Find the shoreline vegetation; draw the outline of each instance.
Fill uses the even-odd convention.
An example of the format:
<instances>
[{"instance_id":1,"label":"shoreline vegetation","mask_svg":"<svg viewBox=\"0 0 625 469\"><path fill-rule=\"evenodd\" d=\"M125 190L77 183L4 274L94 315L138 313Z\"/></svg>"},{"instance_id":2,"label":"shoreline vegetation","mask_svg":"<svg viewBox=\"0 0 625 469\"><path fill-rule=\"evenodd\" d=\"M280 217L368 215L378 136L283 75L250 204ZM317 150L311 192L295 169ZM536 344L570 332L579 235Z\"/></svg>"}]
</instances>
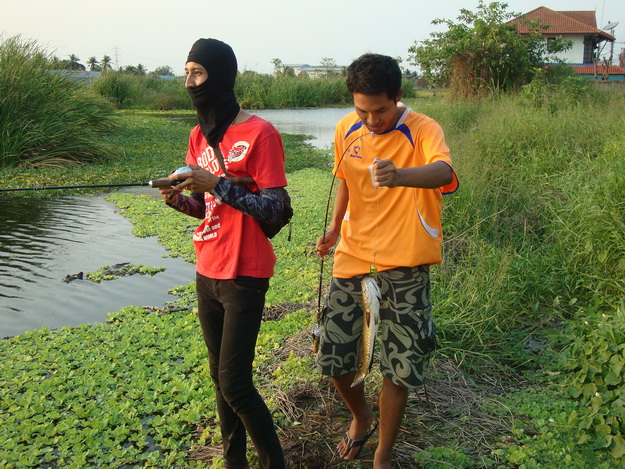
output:
<instances>
[{"instance_id":1,"label":"shoreline vegetation","mask_svg":"<svg viewBox=\"0 0 625 469\"><path fill-rule=\"evenodd\" d=\"M438 120L445 130L461 185L457 193L444 199L444 262L431 271L440 348L425 388L412 392L395 455L401 467L446 468L604 468L625 467L625 303L625 176L622 170L625 144L625 97L598 91L580 81L565 79L558 86L539 79L518 92L477 100L451 102L440 95L406 99L407 105ZM195 313L195 293L192 283L171 290L177 298L161 309L130 305L108 315L106 324L35 330L0 341L0 468L51 467L223 467L207 361ZM278 262L269 293L255 361L255 379L276 418L289 467L328 468L334 447L350 422L330 384L315 372L310 335L317 306L320 262L314 254L314 241L322 230L331 179L331 155L306 143L306 136L284 135L289 186L295 211L290 242L283 232L274 239ZM108 109L117 129L94 139L106 144L110 152L68 166L59 153L52 164L5 164L0 172L4 187L135 182L162 177L183 163L189 129L184 123L143 112ZM114 202L133 223L136 236L156 236L171 255L195 262L190 233L197 222L168 208L156 198L119 192L98 192ZM359 461L337 464L346 468L369 467L376 435ZM325 285L331 276L331 261L322 272ZM2 194L4 204L14 195Z\"/></svg>"}]
</instances>

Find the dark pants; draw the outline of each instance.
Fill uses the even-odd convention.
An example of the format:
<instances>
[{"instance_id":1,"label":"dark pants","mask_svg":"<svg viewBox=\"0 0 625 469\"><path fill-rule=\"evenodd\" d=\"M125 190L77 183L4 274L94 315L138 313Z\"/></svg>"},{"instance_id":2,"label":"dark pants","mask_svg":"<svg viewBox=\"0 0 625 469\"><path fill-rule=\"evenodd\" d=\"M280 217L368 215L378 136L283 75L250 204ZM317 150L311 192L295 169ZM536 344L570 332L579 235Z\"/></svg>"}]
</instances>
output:
<instances>
[{"instance_id":1,"label":"dark pants","mask_svg":"<svg viewBox=\"0 0 625 469\"><path fill-rule=\"evenodd\" d=\"M232 280L216 280L197 274L196 283L198 299L198 314L208 352L211 377L215 387L218 412L223 441L226 468L242 468L248 464L246 456L246 430L254 444L262 468L285 468L283 454L270 411L254 386L252 378L252 365L255 353L255 348L263 312L265 296L269 286L269 279L242 277Z\"/></svg>"}]
</instances>

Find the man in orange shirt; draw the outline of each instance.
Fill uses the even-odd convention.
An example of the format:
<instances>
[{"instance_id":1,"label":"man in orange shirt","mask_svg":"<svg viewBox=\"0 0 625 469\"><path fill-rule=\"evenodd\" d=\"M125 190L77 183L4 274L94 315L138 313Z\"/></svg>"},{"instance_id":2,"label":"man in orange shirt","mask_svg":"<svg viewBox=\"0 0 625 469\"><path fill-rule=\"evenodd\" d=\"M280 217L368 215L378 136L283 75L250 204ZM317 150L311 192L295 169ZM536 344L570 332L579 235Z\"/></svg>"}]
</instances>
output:
<instances>
[{"instance_id":1,"label":"man in orange shirt","mask_svg":"<svg viewBox=\"0 0 625 469\"><path fill-rule=\"evenodd\" d=\"M364 382L353 387L359 343L363 322L361 279L373 273L381 290L380 313L381 344L380 364L383 380L379 401L379 442L374 457L374 469L390 468L393 448L404 413L409 389L422 385L429 361L436 347L436 330L431 312L429 266L441 262L442 237L440 216L443 194L454 192L458 186L442 129L436 121L405 107L401 101L401 70L393 58L376 54L364 54L348 67L347 84L356 109L337 124L335 136L335 174L339 181L331 223L326 233L317 240L317 253L324 257L341 237L334 256L333 278L322 315L318 362L320 372L330 377L353 416L349 429L337 448L337 456L343 460L355 459L378 426L378 420L365 397Z\"/></svg>"}]
</instances>

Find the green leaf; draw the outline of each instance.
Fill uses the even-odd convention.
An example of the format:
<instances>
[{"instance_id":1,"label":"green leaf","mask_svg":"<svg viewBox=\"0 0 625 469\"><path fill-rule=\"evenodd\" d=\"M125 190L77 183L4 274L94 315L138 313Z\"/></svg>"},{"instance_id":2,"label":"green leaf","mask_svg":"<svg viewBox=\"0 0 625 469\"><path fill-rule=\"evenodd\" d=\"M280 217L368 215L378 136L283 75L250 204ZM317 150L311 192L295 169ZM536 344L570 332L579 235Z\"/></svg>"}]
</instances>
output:
<instances>
[{"instance_id":1,"label":"green leaf","mask_svg":"<svg viewBox=\"0 0 625 469\"><path fill-rule=\"evenodd\" d=\"M615 435L613 439L613 444L611 448L611 454L615 459L619 459L625 457L625 439L620 435Z\"/></svg>"}]
</instances>

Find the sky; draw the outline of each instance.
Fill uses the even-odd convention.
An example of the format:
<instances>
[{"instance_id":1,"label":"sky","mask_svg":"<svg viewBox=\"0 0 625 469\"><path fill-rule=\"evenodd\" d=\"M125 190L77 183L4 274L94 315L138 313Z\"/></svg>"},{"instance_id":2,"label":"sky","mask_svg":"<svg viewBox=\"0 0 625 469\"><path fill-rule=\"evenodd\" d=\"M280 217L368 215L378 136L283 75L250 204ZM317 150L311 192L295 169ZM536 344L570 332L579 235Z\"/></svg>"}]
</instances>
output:
<instances>
[{"instance_id":1,"label":"sky","mask_svg":"<svg viewBox=\"0 0 625 469\"><path fill-rule=\"evenodd\" d=\"M402 66L410 69L408 50L414 44L429 38L430 32L443 31L444 27L430 24L436 18L456 20L461 8L477 12L478 0L439 0L435 1L393 0L387 3L383 0L315 0L311 2L296 0L33 0L26 1L0 0L0 40L19 35L24 40L34 41L49 54L64 60L74 53L85 66L89 57L95 56L99 60L107 54L116 67L142 64L149 72L161 66L170 66L177 75L182 75L188 51L197 38L214 37L231 45L238 59L239 71L252 70L261 73L272 73L272 60L278 58L285 64L319 65L323 58L333 59L338 66L346 66L363 53L372 52L403 58ZM620 22L613 31L616 38L615 57L625 46L625 0L508 0L508 12L525 13L542 6L558 11L571 10L595 10L599 29L610 23Z\"/></svg>"}]
</instances>

